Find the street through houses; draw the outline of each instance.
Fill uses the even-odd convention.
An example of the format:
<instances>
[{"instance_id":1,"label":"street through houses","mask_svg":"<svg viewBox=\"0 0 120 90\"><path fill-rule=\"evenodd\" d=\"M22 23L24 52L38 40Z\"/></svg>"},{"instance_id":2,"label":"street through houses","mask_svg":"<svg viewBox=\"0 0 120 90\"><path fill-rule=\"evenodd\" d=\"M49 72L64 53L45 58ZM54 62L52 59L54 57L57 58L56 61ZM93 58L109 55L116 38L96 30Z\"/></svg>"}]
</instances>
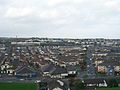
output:
<instances>
[{"instance_id":1,"label":"street through houses","mask_svg":"<svg viewBox=\"0 0 120 90\"><path fill-rule=\"evenodd\" d=\"M88 47L87 50L87 62L86 60L87 64L87 73L89 78L94 78L96 74L95 73L95 68L93 60L93 55L92 57L93 48L95 47Z\"/></svg>"}]
</instances>

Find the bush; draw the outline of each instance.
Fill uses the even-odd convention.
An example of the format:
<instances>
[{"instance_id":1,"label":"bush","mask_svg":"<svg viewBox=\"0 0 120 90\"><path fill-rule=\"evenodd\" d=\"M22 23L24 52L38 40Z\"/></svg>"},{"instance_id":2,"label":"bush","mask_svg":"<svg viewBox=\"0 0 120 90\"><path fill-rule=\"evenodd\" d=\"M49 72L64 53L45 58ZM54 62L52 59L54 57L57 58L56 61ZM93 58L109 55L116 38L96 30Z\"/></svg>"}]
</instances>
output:
<instances>
[{"instance_id":1,"label":"bush","mask_svg":"<svg viewBox=\"0 0 120 90\"><path fill-rule=\"evenodd\" d=\"M118 83L116 79L115 78L111 78L107 80L108 87L118 87Z\"/></svg>"},{"instance_id":2,"label":"bush","mask_svg":"<svg viewBox=\"0 0 120 90\"><path fill-rule=\"evenodd\" d=\"M72 90L84 90L85 88L85 87L84 83L80 80L76 80L72 78L72 79L69 80L69 85L71 89Z\"/></svg>"}]
</instances>

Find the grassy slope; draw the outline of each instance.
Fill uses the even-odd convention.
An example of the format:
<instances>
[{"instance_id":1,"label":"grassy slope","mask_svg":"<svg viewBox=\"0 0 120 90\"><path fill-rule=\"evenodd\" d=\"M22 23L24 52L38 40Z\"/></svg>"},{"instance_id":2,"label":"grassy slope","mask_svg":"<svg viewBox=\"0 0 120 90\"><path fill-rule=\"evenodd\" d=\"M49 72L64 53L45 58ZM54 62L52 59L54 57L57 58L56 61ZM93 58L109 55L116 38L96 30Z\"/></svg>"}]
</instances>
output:
<instances>
[{"instance_id":1,"label":"grassy slope","mask_svg":"<svg viewBox=\"0 0 120 90\"><path fill-rule=\"evenodd\" d=\"M96 90L120 90L120 87L116 88L102 88Z\"/></svg>"},{"instance_id":2,"label":"grassy slope","mask_svg":"<svg viewBox=\"0 0 120 90\"><path fill-rule=\"evenodd\" d=\"M0 90L37 90L37 88L35 84L29 83L0 83Z\"/></svg>"}]
</instances>

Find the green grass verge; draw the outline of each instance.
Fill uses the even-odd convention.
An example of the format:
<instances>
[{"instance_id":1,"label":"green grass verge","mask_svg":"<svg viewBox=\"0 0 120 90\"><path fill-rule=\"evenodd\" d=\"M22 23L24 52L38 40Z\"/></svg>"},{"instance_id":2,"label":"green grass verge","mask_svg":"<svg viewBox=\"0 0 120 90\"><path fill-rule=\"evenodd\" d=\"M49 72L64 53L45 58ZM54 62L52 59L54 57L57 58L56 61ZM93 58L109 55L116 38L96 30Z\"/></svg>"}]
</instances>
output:
<instances>
[{"instance_id":1,"label":"green grass verge","mask_svg":"<svg viewBox=\"0 0 120 90\"><path fill-rule=\"evenodd\" d=\"M115 87L117 88L101 88L95 90L120 90L120 87Z\"/></svg>"},{"instance_id":2,"label":"green grass verge","mask_svg":"<svg viewBox=\"0 0 120 90\"><path fill-rule=\"evenodd\" d=\"M0 83L0 90L37 90L37 85L32 83Z\"/></svg>"}]
</instances>

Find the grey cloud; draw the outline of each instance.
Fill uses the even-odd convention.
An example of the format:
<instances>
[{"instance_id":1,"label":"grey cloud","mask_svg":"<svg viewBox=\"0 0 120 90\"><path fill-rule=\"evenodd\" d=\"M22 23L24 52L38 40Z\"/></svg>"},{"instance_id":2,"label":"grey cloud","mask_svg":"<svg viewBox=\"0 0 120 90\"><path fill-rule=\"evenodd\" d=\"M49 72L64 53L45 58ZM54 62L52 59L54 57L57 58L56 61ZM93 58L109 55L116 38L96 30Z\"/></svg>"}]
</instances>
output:
<instances>
[{"instance_id":1,"label":"grey cloud","mask_svg":"<svg viewBox=\"0 0 120 90\"><path fill-rule=\"evenodd\" d=\"M119 38L118 34L120 34L120 31L118 31L120 28L120 7L119 5L120 1L118 0L4 0L0 0L0 5L2 4L2 6L0 6L0 26L1 35L6 35L10 36L14 35L25 36L32 36L49 37L75 37L79 38L84 37L102 37L109 38L107 37L115 38ZM113 32L115 33L110 33Z\"/></svg>"}]
</instances>

